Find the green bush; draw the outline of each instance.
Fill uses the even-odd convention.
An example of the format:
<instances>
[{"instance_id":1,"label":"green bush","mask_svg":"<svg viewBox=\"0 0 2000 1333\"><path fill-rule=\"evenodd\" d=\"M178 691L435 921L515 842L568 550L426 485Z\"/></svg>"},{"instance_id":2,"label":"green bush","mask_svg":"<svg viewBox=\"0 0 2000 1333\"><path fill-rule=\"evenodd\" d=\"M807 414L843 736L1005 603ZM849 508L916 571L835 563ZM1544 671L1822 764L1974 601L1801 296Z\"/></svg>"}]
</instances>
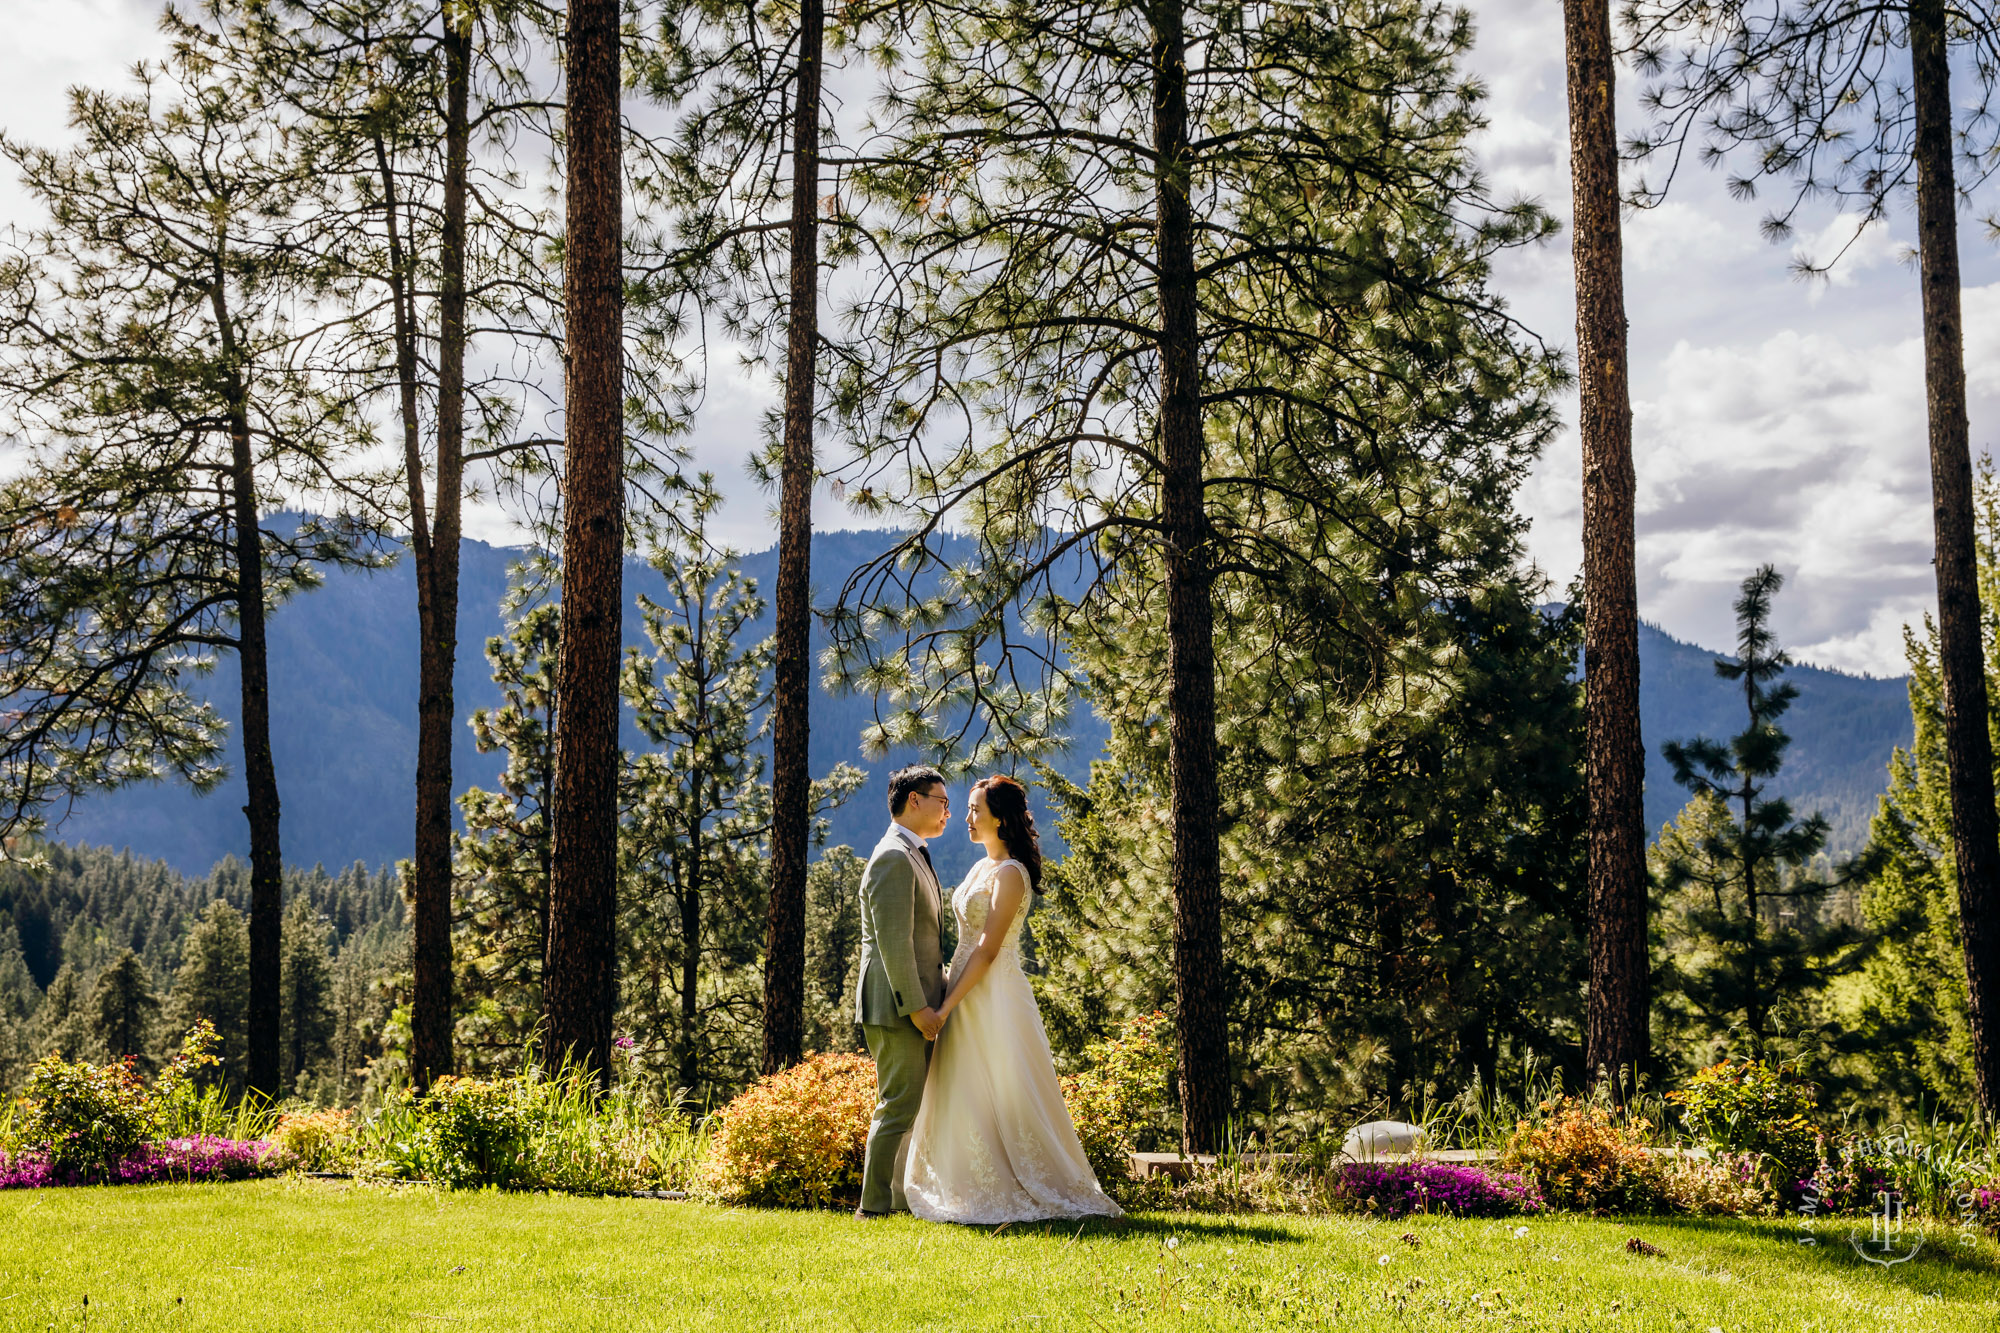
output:
<instances>
[{"instance_id":1,"label":"green bush","mask_svg":"<svg viewBox=\"0 0 2000 1333\"><path fill-rule=\"evenodd\" d=\"M532 1183L545 1188L581 1193L627 1193L641 1189L690 1189L707 1141L677 1101L662 1106L639 1090L622 1085L600 1092L589 1078L568 1070L549 1078L533 1070L515 1081L535 1128L530 1150Z\"/></svg>"},{"instance_id":2,"label":"green bush","mask_svg":"<svg viewBox=\"0 0 2000 1333\"><path fill-rule=\"evenodd\" d=\"M19 1139L28 1150L46 1154L51 1168L88 1174L106 1172L137 1149L149 1137L153 1114L144 1084L130 1062L100 1066L68 1061L53 1053L33 1065L26 1084L26 1112Z\"/></svg>"},{"instance_id":3,"label":"green bush","mask_svg":"<svg viewBox=\"0 0 2000 1333\"><path fill-rule=\"evenodd\" d=\"M1724 1153L1707 1158L1681 1156L1668 1161L1661 1170L1664 1200L1674 1212L1700 1216L1775 1216L1780 1202L1758 1157L1748 1154Z\"/></svg>"},{"instance_id":4,"label":"green bush","mask_svg":"<svg viewBox=\"0 0 2000 1333\"><path fill-rule=\"evenodd\" d=\"M156 1079L149 1098L154 1138L190 1138L206 1136L242 1141L267 1140L280 1118L268 1098L251 1090L232 1103L226 1088L212 1072L219 1069L222 1063L215 1053L221 1041L211 1022L199 1018L188 1031L177 1054Z\"/></svg>"},{"instance_id":5,"label":"green bush","mask_svg":"<svg viewBox=\"0 0 2000 1333\"><path fill-rule=\"evenodd\" d=\"M330 1172L344 1169L350 1165L355 1146L356 1127L353 1112L341 1109L283 1113L270 1133L269 1139L282 1155L280 1160L287 1168L312 1172Z\"/></svg>"},{"instance_id":6,"label":"green bush","mask_svg":"<svg viewBox=\"0 0 2000 1333\"><path fill-rule=\"evenodd\" d=\"M530 1162L530 1149L536 1127L529 1099L522 1096L516 1079L497 1082L453 1076L436 1079L426 1096L411 1098L415 1132L420 1141L424 1176L454 1188L492 1185L509 1188L522 1183Z\"/></svg>"},{"instance_id":7,"label":"green bush","mask_svg":"<svg viewBox=\"0 0 2000 1333\"><path fill-rule=\"evenodd\" d=\"M1684 1088L1668 1093L1668 1100L1679 1105L1684 1124L1713 1151L1756 1154L1768 1161L1778 1184L1786 1188L1812 1175L1819 1158L1820 1128L1815 1124L1816 1088L1759 1061L1726 1060L1697 1073Z\"/></svg>"},{"instance_id":8,"label":"green bush","mask_svg":"<svg viewBox=\"0 0 2000 1333\"><path fill-rule=\"evenodd\" d=\"M1063 1095L1080 1140L1094 1172L1107 1190L1129 1177L1129 1154L1155 1147L1169 1113L1174 1054L1161 1038L1171 1031L1164 1013L1156 1013L1126 1021L1117 1037L1086 1048L1087 1070L1062 1080Z\"/></svg>"},{"instance_id":9,"label":"green bush","mask_svg":"<svg viewBox=\"0 0 2000 1333\"><path fill-rule=\"evenodd\" d=\"M374 1115L355 1127L341 1154L359 1170L462 1187L544 1188L579 1193L628 1193L638 1189L690 1188L705 1147L705 1137L676 1104L659 1106L637 1090L619 1086L601 1092L589 1076L567 1067L552 1077L533 1065L526 1072L494 1082L458 1077L439 1078L425 1097L406 1092L390 1097ZM301 1119L301 1132L337 1128L318 1123L333 1112Z\"/></svg>"}]
</instances>

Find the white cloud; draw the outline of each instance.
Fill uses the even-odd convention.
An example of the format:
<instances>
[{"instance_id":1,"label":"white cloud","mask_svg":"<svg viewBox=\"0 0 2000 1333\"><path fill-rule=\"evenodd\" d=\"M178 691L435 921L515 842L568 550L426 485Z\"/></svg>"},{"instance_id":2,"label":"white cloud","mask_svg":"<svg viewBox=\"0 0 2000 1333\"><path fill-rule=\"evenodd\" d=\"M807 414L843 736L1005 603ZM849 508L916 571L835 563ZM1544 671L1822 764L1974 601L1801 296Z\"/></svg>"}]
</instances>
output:
<instances>
[{"instance_id":1,"label":"white cloud","mask_svg":"<svg viewBox=\"0 0 2000 1333\"><path fill-rule=\"evenodd\" d=\"M1924 616L1935 609L1935 598L1926 593L1882 600L1874 607L1868 624L1853 632L1793 646L1791 651L1795 661L1848 672L1884 676L1902 675L1908 668L1901 646L1904 625L1921 625ZM1893 653L1886 645L1894 645Z\"/></svg>"},{"instance_id":2,"label":"white cloud","mask_svg":"<svg viewBox=\"0 0 2000 1333\"><path fill-rule=\"evenodd\" d=\"M1823 269L1825 286L1853 288L1868 271L1905 261L1911 253L1911 243L1895 237L1885 220L1866 221L1858 214L1842 213L1833 218L1815 235L1802 241L1791 250L1794 263Z\"/></svg>"},{"instance_id":3,"label":"white cloud","mask_svg":"<svg viewBox=\"0 0 2000 1333\"><path fill-rule=\"evenodd\" d=\"M1658 369L1654 391L1634 403L1641 605L1649 616L1704 643L1727 643L1734 587L1753 567L1770 561L1792 576L1779 605L1777 626L1788 641L1812 645L1818 659L1890 675L1900 669L1899 616L1929 585L1929 494L1920 344L1914 339L1858 345L1831 337L1788 330L1751 345L1675 346Z\"/></svg>"},{"instance_id":4,"label":"white cloud","mask_svg":"<svg viewBox=\"0 0 2000 1333\"><path fill-rule=\"evenodd\" d=\"M1654 208L1631 211L1622 228L1627 276L1659 274L1671 277L1685 275L1691 267L1710 265L1724 257L1737 258L1760 249L1752 230L1727 224L1724 219L1683 200L1672 199Z\"/></svg>"}]
</instances>

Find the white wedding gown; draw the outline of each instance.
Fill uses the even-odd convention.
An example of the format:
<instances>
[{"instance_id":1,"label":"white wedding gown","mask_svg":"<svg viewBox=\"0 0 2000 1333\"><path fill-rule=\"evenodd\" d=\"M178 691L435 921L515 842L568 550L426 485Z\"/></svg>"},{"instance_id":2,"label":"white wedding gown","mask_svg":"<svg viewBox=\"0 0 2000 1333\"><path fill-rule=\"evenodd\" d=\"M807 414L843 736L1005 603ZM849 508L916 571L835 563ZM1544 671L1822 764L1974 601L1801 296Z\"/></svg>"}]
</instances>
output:
<instances>
[{"instance_id":1,"label":"white wedding gown","mask_svg":"<svg viewBox=\"0 0 2000 1333\"><path fill-rule=\"evenodd\" d=\"M1122 1214L1118 1206L1103 1192L1086 1158L1064 1102L1040 1013L1019 955L1026 913L1024 904L1019 921L987 972L967 991L950 1016L934 1051L907 1156L905 1190L911 1212L926 1220L980 1225ZM980 941L1000 866L1020 862L980 861L951 895L960 940L949 971L955 975Z\"/></svg>"}]
</instances>

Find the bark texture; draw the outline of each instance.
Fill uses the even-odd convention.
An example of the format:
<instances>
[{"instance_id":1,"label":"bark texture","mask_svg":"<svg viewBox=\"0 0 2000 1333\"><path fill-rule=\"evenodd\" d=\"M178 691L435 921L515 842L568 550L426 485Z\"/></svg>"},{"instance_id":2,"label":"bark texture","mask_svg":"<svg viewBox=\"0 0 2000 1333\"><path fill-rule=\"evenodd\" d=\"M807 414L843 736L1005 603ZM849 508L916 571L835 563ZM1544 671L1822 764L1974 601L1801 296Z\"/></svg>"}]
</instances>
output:
<instances>
[{"instance_id":1,"label":"bark texture","mask_svg":"<svg viewBox=\"0 0 2000 1333\"><path fill-rule=\"evenodd\" d=\"M701 894L705 887L700 881L699 829L695 829L696 854L690 859L689 880L680 897L679 910L683 948L680 984L680 1048L678 1080L683 1087L692 1089L700 1085L700 1049L696 1034L696 1024L699 1013L699 967L701 956Z\"/></svg>"},{"instance_id":2,"label":"bark texture","mask_svg":"<svg viewBox=\"0 0 2000 1333\"><path fill-rule=\"evenodd\" d=\"M280 839L280 802L270 741L270 714L261 531L256 498L256 463L249 418L247 387L238 369L238 353L222 258L218 254L208 294L224 369L224 389L231 447L230 471L233 555L236 571L237 647L240 671L240 704L251 865L246 1071L247 1088L274 1098L281 1094L281 949L283 872Z\"/></svg>"},{"instance_id":3,"label":"bark texture","mask_svg":"<svg viewBox=\"0 0 2000 1333\"><path fill-rule=\"evenodd\" d=\"M1220 1146L1230 1111L1230 1073L1221 926L1219 830L1210 529L1206 509L1187 110L1187 77L1183 16L1178 0L1155 0L1153 15L1154 134L1158 157L1157 182L1160 386L1161 516L1167 530L1169 764L1172 837L1173 948L1179 1075L1185 1152L1213 1152Z\"/></svg>"},{"instance_id":4,"label":"bark texture","mask_svg":"<svg viewBox=\"0 0 2000 1333\"><path fill-rule=\"evenodd\" d=\"M238 646L243 748L247 803L244 809L250 833L251 893L249 920L249 990L247 1016L247 1086L274 1099L281 1094L281 949L283 868L280 840L280 803L270 739L270 712L261 535L255 495L254 458L247 414L242 407L241 389L232 370L230 418L235 559L237 571ZM225 358L233 355L224 332Z\"/></svg>"},{"instance_id":5,"label":"bark texture","mask_svg":"<svg viewBox=\"0 0 2000 1333\"><path fill-rule=\"evenodd\" d=\"M617 993L615 954L620 623L623 543L622 181L621 177L619 7L615 0L570 0L567 37L565 317L567 341L563 557L555 772L551 803L551 877L547 975L544 980L550 1058L571 1058L601 1078L608 1072Z\"/></svg>"},{"instance_id":6,"label":"bark texture","mask_svg":"<svg viewBox=\"0 0 2000 1333\"><path fill-rule=\"evenodd\" d=\"M454 676L459 573L464 403L466 192L471 35L470 12L461 10L446 35L447 97L440 271L435 523L413 531L421 635L413 895L412 1079L420 1090L454 1069L451 925L452 735L455 719ZM422 470L414 478L417 504L422 504Z\"/></svg>"},{"instance_id":7,"label":"bark texture","mask_svg":"<svg viewBox=\"0 0 2000 1333\"><path fill-rule=\"evenodd\" d=\"M1635 477L1632 455L1615 114L1613 45L1607 0L1564 0L1573 191L1573 253L1577 298L1577 355L1583 471L1585 655L1587 729L1589 957L1586 1056L1590 1071L1629 1071L1645 1062L1648 1049L1647 887L1634 545Z\"/></svg>"},{"instance_id":8,"label":"bark texture","mask_svg":"<svg viewBox=\"0 0 2000 1333\"><path fill-rule=\"evenodd\" d=\"M767 920L762 1069L768 1075L799 1060L802 1046L804 967L804 908L809 832L810 578L811 496L815 472L814 433L819 265L816 207L820 174L818 146L824 21L823 0L801 0L798 66L794 90L790 292L775 621L771 859Z\"/></svg>"},{"instance_id":9,"label":"bark texture","mask_svg":"<svg viewBox=\"0 0 2000 1333\"><path fill-rule=\"evenodd\" d=\"M1909 13L1913 76L1919 241L1938 605L1939 655L1953 828L1953 852L1959 897L1976 1094L1985 1116L2000 1114L2000 969L2000 901L2000 819L1996 819L1994 778L1976 565L1974 515L1963 343L1946 19L1942 0L1913 0Z\"/></svg>"}]
</instances>

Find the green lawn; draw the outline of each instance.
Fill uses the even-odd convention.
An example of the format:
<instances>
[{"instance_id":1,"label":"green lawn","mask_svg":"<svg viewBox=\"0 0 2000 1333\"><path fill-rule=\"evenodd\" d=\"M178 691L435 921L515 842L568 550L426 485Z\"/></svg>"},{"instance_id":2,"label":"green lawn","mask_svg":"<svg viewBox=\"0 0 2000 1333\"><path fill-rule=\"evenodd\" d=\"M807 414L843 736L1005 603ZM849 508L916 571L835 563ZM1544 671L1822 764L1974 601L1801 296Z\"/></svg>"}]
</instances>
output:
<instances>
[{"instance_id":1,"label":"green lawn","mask_svg":"<svg viewBox=\"0 0 2000 1333\"><path fill-rule=\"evenodd\" d=\"M0 1325L7 1328L410 1329L457 1325L496 1329L1268 1329L1732 1330L1992 1331L2000 1319L2000 1261L1990 1240L1962 1249L1949 1233L1932 1237L1915 1259L1888 1269L1861 1262L1848 1244L1846 1223L1823 1221L1813 1248L1787 1223L1557 1218L1517 1222L1139 1216L1122 1227L963 1229L897 1219L865 1225L838 1214L757 1212L662 1201L479 1194L301 1180L232 1185L53 1190L0 1194ZM1666 1253L1630 1255L1624 1243L1636 1234Z\"/></svg>"}]
</instances>

